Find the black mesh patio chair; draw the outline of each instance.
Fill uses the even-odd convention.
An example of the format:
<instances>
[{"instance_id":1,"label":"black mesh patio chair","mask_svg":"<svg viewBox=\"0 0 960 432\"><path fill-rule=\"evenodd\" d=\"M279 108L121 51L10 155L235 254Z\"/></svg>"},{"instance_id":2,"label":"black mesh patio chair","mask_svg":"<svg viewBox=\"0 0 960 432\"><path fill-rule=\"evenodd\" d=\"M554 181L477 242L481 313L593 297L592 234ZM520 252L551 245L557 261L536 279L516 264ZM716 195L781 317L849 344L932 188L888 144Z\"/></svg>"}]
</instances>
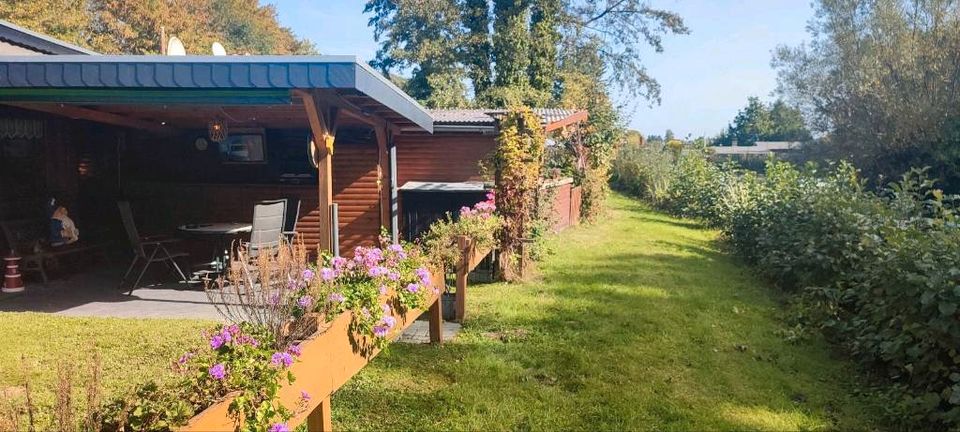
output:
<instances>
[{"instance_id":1,"label":"black mesh patio chair","mask_svg":"<svg viewBox=\"0 0 960 432\"><path fill-rule=\"evenodd\" d=\"M254 206L254 211L250 241L245 245L250 258L256 258L262 251L275 251L283 240L286 209L286 200L272 200L270 201L262 201Z\"/></svg>"},{"instance_id":2,"label":"black mesh patio chair","mask_svg":"<svg viewBox=\"0 0 960 432\"><path fill-rule=\"evenodd\" d=\"M285 198L286 203L285 218L283 230L283 235L288 242L292 243L296 240L297 230L296 231L297 225L299 219L301 202L300 198Z\"/></svg>"},{"instance_id":3,"label":"black mesh patio chair","mask_svg":"<svg viewBox=\"0 0 960 432\"><path fill-rule=\"evenodd\" d=\"M139 263L144 264L138 276L127 292L128 296L138 287L141 280L151 264L161 262L167 265L180 279L183 283L187 283L188 279L177 263L175 259L189 257L189 253L181 252L172 252L168 249L168 245L181 240L174 238L148 237L141 237L136 226L129 202L121 201L118 205L124 227L134 255L133 259L120 283L120 288L123 287L131 273Z\"/></svg>"}]
</instances>

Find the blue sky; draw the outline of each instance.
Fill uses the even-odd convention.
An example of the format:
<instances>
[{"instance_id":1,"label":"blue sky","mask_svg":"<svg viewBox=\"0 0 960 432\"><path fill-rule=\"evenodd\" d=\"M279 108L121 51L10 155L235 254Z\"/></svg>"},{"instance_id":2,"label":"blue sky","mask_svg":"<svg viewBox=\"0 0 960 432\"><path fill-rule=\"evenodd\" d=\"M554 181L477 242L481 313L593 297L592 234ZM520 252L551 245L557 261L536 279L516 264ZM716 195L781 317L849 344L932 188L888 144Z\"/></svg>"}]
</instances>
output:
<instances>
[{"instance_id":1,"label":"blue sky","mask_svg":"<svg viewBox=\"0 0 960 432\"><path fill-rule=\"evenodd\" d=\"M769 100L776 85L776 74L770 67L771 51L779 44L795 45L807 39L806 24L814 12L808 0L653 0L652 5L681 13L691 31L691 35L666 37L662 54L649 51L644 59L649 71L662 85L662 104L651 107L646 103L635 104L635 108L627 111L630 127L648 134L661 134L669 127L679 136L713 135L720 131L746 102L747 97L756 96ZM368 17L362 13L364 0L266 0L277 6L281 23L292 28L299 36L311 39L322 53L356 55L368 60L374 56L377 48L371 29L366 26Z\"/></svg>"}]
</instances>

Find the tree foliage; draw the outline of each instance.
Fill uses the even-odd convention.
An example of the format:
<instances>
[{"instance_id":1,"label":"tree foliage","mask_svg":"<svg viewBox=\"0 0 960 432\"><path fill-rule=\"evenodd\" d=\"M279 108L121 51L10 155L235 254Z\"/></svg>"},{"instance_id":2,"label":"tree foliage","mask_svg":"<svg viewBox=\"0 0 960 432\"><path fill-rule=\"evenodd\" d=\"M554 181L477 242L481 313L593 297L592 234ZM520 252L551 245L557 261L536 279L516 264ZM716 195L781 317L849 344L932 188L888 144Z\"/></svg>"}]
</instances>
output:
<instances>
[{"instance_id":1,"label":"tree foliage","mask_svg":"<svg viewBox=\"0 0 960 432\"><path fill-rule=\"evenodd\" d=\"M159 54L161 27L165 28L167 34L182 39L190 54L208 53L213 42L220 41L230 53L270 54L301 54L314 52L316 48L309 42L299 38L289 29L278 24L275 6L261 5L258 0L173 0L169 1L115 0L39 0L35 1L11 1L0 3L0 17L33 30L106 54Z\"/></svg>"},{"instance_id":2,"label":"tree foliage","mask_svg":"<svg viewBox=\"0 0 960 432\"><path fill-rule=\"evenodd\" d=\"M779 74L779 91L793 103L800 105L814 130L824 135L823 145L817 148L821 157L850 159L871 178L881 175L889 179L910 166L931 165L936 176L946 180L946 189L956 190L960 185L960 41L960 3L946 0L915 1L911 0L818 0L816 16L809 25L812 40L809 44L777 48L773 63Z\"/></svg>"},{"instance_id":3,"label":"tree foliage","mask_svg":"<svg viewBox=\"0 0 960 432\"><path fill-rule=\"evenodd\" d=\"M762 103L758 97L749 97L747 106L740 110L733 121L728 127L715 141L715 145L729 146L733 145L746 146L754 145L758 141L807 141L811 139L811 135L804 123L803 117L799 109L791 107L780 99L769 105Z\"/></svg>"}]
</instances>

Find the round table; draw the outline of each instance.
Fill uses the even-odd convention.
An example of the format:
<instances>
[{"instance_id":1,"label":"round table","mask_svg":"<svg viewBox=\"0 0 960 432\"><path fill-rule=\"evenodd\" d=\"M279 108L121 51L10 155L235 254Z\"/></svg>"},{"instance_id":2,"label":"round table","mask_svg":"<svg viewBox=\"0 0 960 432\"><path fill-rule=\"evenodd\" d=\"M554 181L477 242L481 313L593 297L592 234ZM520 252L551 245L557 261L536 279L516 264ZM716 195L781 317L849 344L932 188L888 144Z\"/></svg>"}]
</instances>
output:
<instances>
[{"instance_id":1,"label":"round table","mask_svg":"<svg viewBox=\"0 0 960 432\"><path fill-rule=\"evenodd\" d=\"M198 236L208 236L213 238L215 242L215 246L212 259L210 264L215 272L220 273L229 265L230 252L227 246L228 242L227 240L240 234L248 233L252 231L252 224L240 222L220 222L216 223L184 224L178 227L179 231L186 234Z\"/></svg>"}]
</instances>

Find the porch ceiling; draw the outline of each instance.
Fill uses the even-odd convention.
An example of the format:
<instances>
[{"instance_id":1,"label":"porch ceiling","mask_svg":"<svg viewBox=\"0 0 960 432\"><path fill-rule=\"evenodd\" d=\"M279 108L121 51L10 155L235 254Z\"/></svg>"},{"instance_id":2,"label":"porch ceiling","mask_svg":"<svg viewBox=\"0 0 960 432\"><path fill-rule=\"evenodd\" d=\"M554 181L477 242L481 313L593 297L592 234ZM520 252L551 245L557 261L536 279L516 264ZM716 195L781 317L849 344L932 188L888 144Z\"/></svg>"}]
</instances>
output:
<instances>
[{"instance_id":1,"label":"porch ceiling","mask_svg":"<svg viewBox=\"0 0 960 432\"><path fill-rule=\"evenodd\" d=\"M84 109L148 121L164 122L189 127L206 124L211 115L220 114L230 122L234 118L268 127L302 126L306 124L301 100L292 93L301 90L316 91L319 98L329 98L363 116L378 117L401 129L433 132L433 120L429 112L398 88L355 57L337 56L0 56L0 102L23 107L35 106L52 113L48 104L70 104Z\"/></svg>"}]
</instances>

